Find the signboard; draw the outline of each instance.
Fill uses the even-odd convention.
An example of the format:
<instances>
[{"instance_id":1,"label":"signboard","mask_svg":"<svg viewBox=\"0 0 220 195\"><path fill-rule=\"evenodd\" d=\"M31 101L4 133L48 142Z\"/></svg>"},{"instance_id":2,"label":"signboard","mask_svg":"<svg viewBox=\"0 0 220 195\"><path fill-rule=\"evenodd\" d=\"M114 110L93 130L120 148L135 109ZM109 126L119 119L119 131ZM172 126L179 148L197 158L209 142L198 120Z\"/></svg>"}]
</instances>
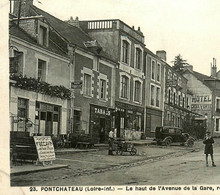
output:
<instances>
[{"instance_id":1,"label":"signboard","mask_svg":"<svg viewBox=\"0 0 220 195\"><path fill-rule=\"evenodd\" d=\"M211 95L193 95L192 100L192 104L211 104L212 100L211 101L212 97Z\"/></svg>"},{"instance_id":2,"label":"signboard","mask_svg":"<svg viewBox=\"0 0 220 195\"><path fill-rule=\"evenodd\" d=\"M76 82L71 82L71 89L82 89L82 81L74 81Z\"/></svg>"},{"instance_id":3,"label":"signboard","mask_svg":"<svg viewBox=\"0 0 220 195\"><path fill-rule=\"evenodd\" d=\"M38 155L38 158L39 162L50 161L55 160L55 155L53 143L50 136L34 136L34 139Z\"/></svg>"}]
</instances>

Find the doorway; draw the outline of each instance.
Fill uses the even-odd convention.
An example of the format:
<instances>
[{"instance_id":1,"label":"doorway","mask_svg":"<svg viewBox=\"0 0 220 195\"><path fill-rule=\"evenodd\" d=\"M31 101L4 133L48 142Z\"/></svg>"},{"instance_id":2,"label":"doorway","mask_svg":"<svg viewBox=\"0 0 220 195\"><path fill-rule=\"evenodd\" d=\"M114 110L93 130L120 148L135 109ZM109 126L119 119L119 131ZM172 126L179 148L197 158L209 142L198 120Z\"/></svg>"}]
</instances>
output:
<instances>
[{"instance_id":1,"label":"doorway","mask_svg":"<svg viewBox=\"0 0 220 195\"><path fill-rule=\"evenodd\" d=\"M100 127L99 131L100 139L100 143L104 143L105 141L105 118L100 118Z\"/></svg>"}]
</instances>

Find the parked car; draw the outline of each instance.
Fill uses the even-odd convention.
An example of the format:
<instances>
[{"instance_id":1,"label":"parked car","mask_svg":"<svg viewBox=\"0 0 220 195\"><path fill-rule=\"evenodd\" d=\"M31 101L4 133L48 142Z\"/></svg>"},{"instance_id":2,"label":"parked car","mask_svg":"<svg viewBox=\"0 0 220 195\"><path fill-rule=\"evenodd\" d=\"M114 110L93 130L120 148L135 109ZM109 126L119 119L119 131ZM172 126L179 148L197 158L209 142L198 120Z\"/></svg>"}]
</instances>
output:
<instances>
[{"instance_id":1,"label":"parked car","mask_svg":"<svg viewBox=\"0 0 220 195\"><path fill-rule=\"evenodd\" d=\"M162 145L163 144L167 146L171 144L172 143L178 143L191 147L194 145L194 138L187 133L184 133L184 132L182 128L174 127L165 126L161 127L156 127L155 137L155 141L156 141L158 145Z\"/></svg>"}]
</instances>

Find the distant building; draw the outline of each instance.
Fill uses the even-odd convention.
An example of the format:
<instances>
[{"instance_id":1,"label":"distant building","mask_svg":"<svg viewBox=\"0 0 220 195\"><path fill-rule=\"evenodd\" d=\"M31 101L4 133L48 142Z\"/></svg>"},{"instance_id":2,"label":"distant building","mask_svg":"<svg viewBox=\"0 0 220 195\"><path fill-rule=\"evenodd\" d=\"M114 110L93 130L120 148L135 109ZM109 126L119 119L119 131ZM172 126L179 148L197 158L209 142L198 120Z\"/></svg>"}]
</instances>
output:
<instances>
[{"instance_id":1,"label":"distant building","mask_svg":"<svg viewBox=\"0 0 220 195\"><path fill-rule=\"evenodd\" d=\"M182 74L188 81L187 84L188 89L193 93L192 102L191 108L193 112L196 112L202 116L196 118L197 122L198 123L202 123L206 126L208 131L210 131L214 133L214 135L219 136L220 130L220 79L214 74L216 70L216 65L214 61L212 68L215 70L212 70L211 76L209 76L193 71L192 66L186 66L184 72L183 70Z\"/></svg>"},{"instance_id":2,"label":"distant building","mask_svg":"<svg viewBox=\"0 0 220 195\"><path fill-rule=\"evenodd\" d=\"M166 79L165 86L165 94L164 115L164 125L169 126L180 127L184 127L184 122L185 124L186 120L191 120L195 118L193 117L197 114L191 111L192 95L193 95L188 88L187 85L188 80L176 71L168 64L166 63L165 68L166 66L165 81Z\"/></svg>"},{"instance_id":3,"label":"distant building","mask_svg":"<svg viewBox=\"0 0 220 195\"><path fill-rule=\"evenodd\" d=\"M149 50L150 49L145 48L146 61L145 76L145 106L146 120L145 118L146 135L149 136L154 136L156 127L159 126L163 126L164 107L164 103L165 81L165 57L166 59L165 51L160 52L161 56L163 53L163 58L159 57Z\"/></svg>"},{"instance_id":4,"label":"distant building","mask_svg":"<svg viewBox=\"0 0 220 195\"><path fill-rule=\"evenodd\" d=\"M119 20L97 20L93 21L80 21L80 27L90 35L94 39L98 41L102 47L104 51L120 64L118 66L116 69L115 81L116 85L115 92L115 126L117 129L117 136L123 136L127 139L140 139L141 135L144 131L144 118L145 96L144 92L145 86L145 78L144 71L145 65L144 50L145 46L144 41L144 36L140 29L136 30L132 28L123 22Z\"/></svg>"}]
</instances>

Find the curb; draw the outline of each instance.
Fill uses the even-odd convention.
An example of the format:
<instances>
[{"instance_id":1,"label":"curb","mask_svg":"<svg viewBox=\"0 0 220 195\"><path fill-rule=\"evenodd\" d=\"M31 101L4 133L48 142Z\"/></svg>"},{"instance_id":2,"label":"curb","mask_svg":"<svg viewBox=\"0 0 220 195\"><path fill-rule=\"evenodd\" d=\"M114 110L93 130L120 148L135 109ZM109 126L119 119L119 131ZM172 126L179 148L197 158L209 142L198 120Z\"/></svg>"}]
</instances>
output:
<instances>
[{"instance_id":1,"label":"curb","mask_svg":"<svg viewBox=\"0 0 220 195\"><path fill-rule=\"evenodd\" d=\"M20 171L11 172L10 175L13 176L26 174L31 173L43 171L58 169L63 168L68 168L69 165L52 165L51 168L49 164L48 166L43 167L43 165L41 168L37 169L24 170Z\"/></svg>"},{"instance_id":2,"label":"curb","mask_svg":"<svg viewBox=\"0 0 220 195\"><path fill-rule=\"evenodd\" d=\"M69 150L59 151L55 151L56 156L58 154L67 154L76 153L87 152L91 152L98 151L98 149L88 149L86 150Z\"/></svg>"}]
</instances>

